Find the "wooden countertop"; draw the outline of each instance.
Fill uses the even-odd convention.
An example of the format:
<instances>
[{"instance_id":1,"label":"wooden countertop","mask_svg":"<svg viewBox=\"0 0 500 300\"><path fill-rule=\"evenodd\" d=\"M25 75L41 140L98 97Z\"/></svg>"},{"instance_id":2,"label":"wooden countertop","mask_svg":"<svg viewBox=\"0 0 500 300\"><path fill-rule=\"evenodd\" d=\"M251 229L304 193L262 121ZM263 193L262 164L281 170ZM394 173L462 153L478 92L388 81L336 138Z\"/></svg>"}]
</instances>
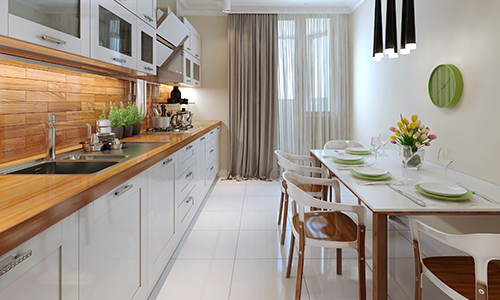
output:
<instances>
[{"instance_id":1,"label":"wooden countertop","mask_svg":"<svg viewBox=\"0 0 500 300\"><path fill-rule=\"evenodd\" d=\"M166 144L107 170L88 175L0 175L0 257L4 254L75 212L130 179L222 124L218 121L194 122L194 125L203 127L191 133L147 133L143 132L139 135L123 139L124 142L170 142Z\"/></svg>"}]
</instances>

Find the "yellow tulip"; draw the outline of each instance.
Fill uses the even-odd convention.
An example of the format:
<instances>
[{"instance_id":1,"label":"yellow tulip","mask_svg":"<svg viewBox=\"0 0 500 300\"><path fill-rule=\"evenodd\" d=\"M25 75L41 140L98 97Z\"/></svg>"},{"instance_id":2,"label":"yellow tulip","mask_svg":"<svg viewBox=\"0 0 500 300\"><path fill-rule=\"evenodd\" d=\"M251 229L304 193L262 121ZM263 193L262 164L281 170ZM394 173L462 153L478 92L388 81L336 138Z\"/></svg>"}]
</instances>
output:
<instances>
[{"instance_id":1,"label":"yellow tulip","mask_svg":"<svg viewBox=\"0 0 500 300\"><path fill-rule=\"evenodd\" d=\"M412 130L416 128L416 124L417 123L413 122L411 123L410 124L410 129Z\"/></svg>"},{"instance_id":2,"label":"yellow tulip","mask_svg":"<svg viewBox=\"0 0 500 300\"><path fill-rule=\"evenodd\" d=\"M391 136L390 138L395 141L397 138L396 136Z\"/></svg>"},{"instance_id":3,"label":"yellow tulip","mask_svg":"<svg viewBox=\"0 0 500 300\"><path fill-rule=\"evenodd\" d=\"M408 134L409 137L412 137L412 133L410 131Z\"/></svg>"},{"instance_id":4,"label":"yellow tulip","mask_svg":"<svg viewBox=\"0 0 500 300\"><path fill-rule=\"evenodd\" d=\"M414 116L413 114L411 118L413 122L416 122L418 119L418 115L414 114Z\"/></svg>"},{"instance_id":5,"label":"yellow tulip","mask_svg":"<svg viewBox=\"0 0 500 300\"><path fill-rule=\"evenodd\" d=\"M406 127L402 127L401 130L402 133L405 134L407 133L407 131Z\"/></svg>"},{"instance_id":6,"label":"yellow tulip","mask_svg":"<svg viewBox=\"0 0 500 300\"><path fill-rule=\"evenodd\" d=\"M397 124L399 128L403 127L403 123L402 122L398 122Z\"/></svg>"},{"instance_id":7,"label":"yellow tulip","mask_svg":"<svg viewBox=\"0 0 500 300\"><path fill-rule=\"evenodd\" d=\"M403 116L403 123L406 125L410 124L409 123L409 121L405 118Z\"/></svg>"},{"instance_id":8,"label":"yellow tulip","mask_svg":"<svg viewBox=\"0 0 500 300\"><path fill-rule=\"evenodd\" d=\"M396 136L400 137L401 135L399 131L396 131L395 134Z\"/></svg>"}]
</instances>

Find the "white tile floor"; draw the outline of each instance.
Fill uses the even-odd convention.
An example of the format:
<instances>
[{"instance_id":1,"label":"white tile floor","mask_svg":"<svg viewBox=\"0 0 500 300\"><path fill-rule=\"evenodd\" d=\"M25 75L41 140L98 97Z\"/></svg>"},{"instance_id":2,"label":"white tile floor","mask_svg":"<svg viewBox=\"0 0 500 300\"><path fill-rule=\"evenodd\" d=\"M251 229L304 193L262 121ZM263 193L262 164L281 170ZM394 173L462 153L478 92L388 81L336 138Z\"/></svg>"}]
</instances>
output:
<instances>
[{"instance_id":1,"label":"white tile floor","mask_svg":"<svg viewBox=\"0 0 500 300\"><path fill-rule=\"evenodd\" d=\"M249 181L245 182L225 181L218 181L206 202L202 206L169 263L163 277L164 283L155 300L210 300L256 300L288 300L293 299L295 293L296 269L294 264L291 278L285 278L286 266L290 236L288 231L285 247L279 244L280 230L277 224L277 215L279 206L280 190L278 182ZM358 299L358 282L356 250L344 250L343 275L337 276L335 270L335 255L333 251L307 247L302 294L302 299L340 299L344 300ZM372 298L372 272L367 264L367 300ZM371 231L366 239L371 246ZM367 257L371 257L371 251L367 248ZM357 200L352 198L353 204Z\"/></svg>"}]
</instances>

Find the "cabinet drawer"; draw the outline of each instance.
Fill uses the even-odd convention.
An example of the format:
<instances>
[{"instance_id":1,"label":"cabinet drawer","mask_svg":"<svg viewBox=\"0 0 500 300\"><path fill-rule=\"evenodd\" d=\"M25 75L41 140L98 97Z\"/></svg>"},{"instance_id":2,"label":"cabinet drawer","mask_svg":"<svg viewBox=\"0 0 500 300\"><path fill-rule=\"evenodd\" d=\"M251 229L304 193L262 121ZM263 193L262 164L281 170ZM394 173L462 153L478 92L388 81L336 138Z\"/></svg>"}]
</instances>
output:
<instances>
[{"instance_id":1,"label":"cabinet drawer","mask_svg":"<svg viewBox=\"0 0 500 300\"><path fill-rule=\"evenodd\" d=\"M185 173L188 168L195 163L195 151L194 146L195 145L191 144L179 150L178 158L177 171L178 178L182 175L179 175Z\"/></svg>"},{"instance_id":2,"label":"cabinet drawer","mask_svg":"<svg viewBox=\"0 0 500 300\"><path fill-rule=\"evenodd\" d=\"M169 167L174 164L174 159L171 155L170 157L164 159L159 163L158 163L152 167L152 177L155 178L157 177Z\"/></svg>"},{"instance_id":3,"label":"cabinet drawer","mask_svg":"<svg viewBox=\"0 0 500 300\"><path fill-rule=\"evenodd\" d=\"M93 217L94 222L111 211L117 206L125 200L131 195L139 190L140 186L140 178L137 176L132 179L121 185L117 188L105 195L101 197L93 202L94 214L93 212L94 219Z\"/></svg>"},{"instance_id":4,"label":"cabinet drawer","mask_svg":"<svg viewBox=\"0 0 500 300\"><path fill-rule=\"evenodd\" d=\"M194 205L195 204L195 200L193 190L194 192L194 185L189 192L185 197L178 207L178 211L179 211L178 217L181 223L183 223L186 217Z\"/></svg>"},{"instance_id":5,"label":"cabinet drawer","mask_svg":"<svg viewBox=\"0 0 500 300\"><path fill-rule=\"evenodd\" d=\"M3 272L0 269L0 296L13 295L9 298L0 297L0 299L36 299L34 298L18 298L18 291L23 295L29 295L28 291L24 291L27 286L38 291L44 291L43 295L52 295L51 289L55 289L57 296L60 287L58 281L53 284L49 284L50 280L46 282L41 278L36 278L37 275L43 276L47 275L53 279L58 279L59 275L59 252L56 252L55 256L52 254L62 245L62 228L61 221L16 248L0 258L0 268ZM14 289L18 286L23 288L19 290ZM46 262L38 266L40 262ZM15 294L11 293L10 290L17 293Z\"/></svg>"},{"instance_id":6,"label":"cabinet drawer","mask_svg":"<svg viewBox=\"0 0 500 300\"><path fill-rule=\"evenodd\" d=\"M195 175L194 173L195 169L195 165L193 164L190 168L177 179L176 188L178 189L179 193L179 199L184 199L187 194L195 184Z\"/></svg>"},{"instance_id":7,"label":"cabinet drawer","mask_svg":"<svg viewBox=\"0 0 500 300\"><path fill-rule=\"evenodd\" d=\"M215 159L215 147L212 146L211 148L207 148L206 159L207 165L211 165Z\"/></svg>"}]
</instances>

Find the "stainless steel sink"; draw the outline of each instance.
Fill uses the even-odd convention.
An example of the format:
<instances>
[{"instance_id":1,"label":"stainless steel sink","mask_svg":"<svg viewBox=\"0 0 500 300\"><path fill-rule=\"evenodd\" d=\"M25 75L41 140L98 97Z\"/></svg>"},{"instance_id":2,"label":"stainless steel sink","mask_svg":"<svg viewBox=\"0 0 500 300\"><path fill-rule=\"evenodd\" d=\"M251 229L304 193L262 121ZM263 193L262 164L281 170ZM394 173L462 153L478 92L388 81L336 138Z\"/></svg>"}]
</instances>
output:
<instances>
[{"instance_id":1,"label":"stainless steel sink","mask_svg":"<svg viewBox=\"0 0 500 300\"><path fill-rule=\"evenodd\" d=\"M5 168L0 169L0 174L58 174L62 175L69 174L91 174L124 162L166 144L159 142L144 143L136 142L125 142L120 150L107 150L89 153L82 150L84 149L72 151L58 155L55 160L48 161L44 160L40 160L28 162Z\"/></svg>"},{"instance_id":2,"label":"stainless steel sink","mask_svg":"<svg viewBox=\"0 0 500 300\"><path fill-rule=\"evenodd\" d=\"M8 174L91 174L99 171L116 164L120 161L49 161L45 162L11 172Z\"/></svg>"}]
</instances>

